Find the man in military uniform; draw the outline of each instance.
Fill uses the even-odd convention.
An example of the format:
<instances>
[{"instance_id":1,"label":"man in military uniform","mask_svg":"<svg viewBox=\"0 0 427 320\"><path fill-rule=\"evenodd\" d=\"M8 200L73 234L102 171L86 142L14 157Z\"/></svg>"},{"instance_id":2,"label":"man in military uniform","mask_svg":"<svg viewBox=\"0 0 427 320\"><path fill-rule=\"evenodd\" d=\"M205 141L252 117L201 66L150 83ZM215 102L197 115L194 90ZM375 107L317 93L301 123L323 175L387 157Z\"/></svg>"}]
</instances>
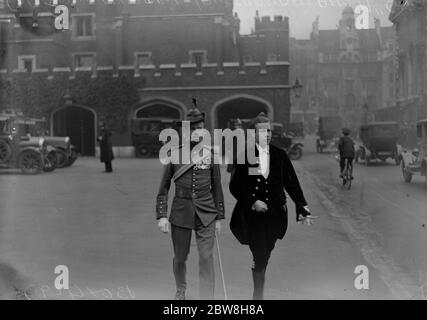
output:
<instances>
[{"instance_id":1,"label":"man in military uniform","mask_svg":"<svg viewBox=\"0 0 427 320\"><path fill-rule=\"evenodd\" d=\"M255 164L246 163L236 165L230 180L230 191L237 200L230 223L231 231L242 244L249 245L253 258L253 266L252 270L254 289L252 299L257 300L263 300L266 267L277 239L283 239L287 229L287 211L285 189L296 205L297 215L297 222L311 225L315 217L311 216L305 198L294 169L285 151L270 144L271 138L271 129L269 120L262 112L253 122L256 135L254 140L257 146L248 146L248 148L253 147L259 163ZM260 130L264 130L267 139L260 139Z\"/></svg>"},{"instance_id":2,"label":"man in military uniform","mask_svg":"<svg viewBox=\"0 0 427 320\"><path fill-rule=\"evenodd\" d=\"M201 299L214 299L214 273L213 252L215 240L215 232L220 230L220 220L224 219L224 204L219 164L213 164L213 158L209 161L202 161L198 163L184 164L166 164L164 170L157 198L157 204L156 208L159 230L164 233L169 233L169 223L171 227L171 232L174 251L173 268L176 284L176 300L184 300L186 287L186 261L189 253L192 234L194 229L199 255L199 273L200 295ZM187 113L186 121L190 122L191 133L195 130L204 128L205 114L194 108ZM170 215L168 220L168 194L172 179L175 183L175 194ZM191 142L191 150L198 143ZM213 157L212 152L208 155Z\"/></svg>"}]
</instances>

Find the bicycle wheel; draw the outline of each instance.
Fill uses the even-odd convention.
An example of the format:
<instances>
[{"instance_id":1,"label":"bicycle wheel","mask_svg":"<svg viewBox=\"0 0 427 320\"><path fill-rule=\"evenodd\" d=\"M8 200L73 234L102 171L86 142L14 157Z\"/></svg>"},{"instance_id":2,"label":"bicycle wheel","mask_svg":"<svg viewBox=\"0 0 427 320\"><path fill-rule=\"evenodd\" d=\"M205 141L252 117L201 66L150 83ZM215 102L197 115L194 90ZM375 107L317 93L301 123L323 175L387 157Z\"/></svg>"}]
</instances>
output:
<instances>
[{"instance_id":1,"label":"bicycle wheel","mask_svg":"<svg viewBox=\"0 0 427 320\"><path fill-rule=\"evenodd\" d=\"M352 181L352 172L353 167L349 165L349 162L347 165L346 177L347 181L347 189L349 190L351 189Z\"/></svg>"},{"instance_id":2,"label":"bicycle wheel","mask_svg":"<svg viewBox=\"0 0 427 320\"><path fill-rule=\"evenodd\" d=\"M351 189L352 179L351 181L351 176L347 171L346 182L346 186L349 191Z\"/></svg>"}]
</instances>

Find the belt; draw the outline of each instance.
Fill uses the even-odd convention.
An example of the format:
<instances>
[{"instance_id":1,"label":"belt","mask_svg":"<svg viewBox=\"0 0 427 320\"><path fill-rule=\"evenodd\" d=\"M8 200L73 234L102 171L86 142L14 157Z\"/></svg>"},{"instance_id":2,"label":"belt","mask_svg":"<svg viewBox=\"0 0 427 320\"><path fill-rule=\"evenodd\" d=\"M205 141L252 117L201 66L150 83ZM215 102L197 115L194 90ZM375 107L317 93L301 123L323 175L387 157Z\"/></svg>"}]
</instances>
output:
<instances>
[{"instance_id":1,"label":"belt","mask_svg":"<svg viewBox=\"0 0 427 320\"><path fill-rule=\"evenodd\" d=\"M197 193L190 190L176 189L175 193L175 197L179 198L188 199L193 199L193 198L205 196L205 195L210 193L211 190L210 189L202 190L198 191Z\"/></svg>"}]
</instances>

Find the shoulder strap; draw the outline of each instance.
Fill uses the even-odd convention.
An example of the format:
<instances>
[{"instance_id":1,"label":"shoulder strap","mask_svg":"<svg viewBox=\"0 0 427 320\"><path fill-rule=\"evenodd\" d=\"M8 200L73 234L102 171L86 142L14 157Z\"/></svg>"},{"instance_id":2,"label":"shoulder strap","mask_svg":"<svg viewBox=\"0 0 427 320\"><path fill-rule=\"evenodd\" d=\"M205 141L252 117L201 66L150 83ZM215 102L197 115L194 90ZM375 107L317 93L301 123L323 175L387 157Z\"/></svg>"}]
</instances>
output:
<instances>
[{"instance_id":1,"label":"shoulder strap","mask_svg":"<svg viewBox=\"0 0 427 320\"><path fill-rule=\"evenodd\" d=\"M175 182L180 178L187 172L192 169L195 165L195 163L191 163L183 166L178 170L175 173L173 177L173 181ZM207 158L211 157L211 154L209 154L207 155L201 159L202 161L206 159Z\"/></svg>"},{"instance_id":2,"label":"shoulder strap","mask_svg":"<svg viewBox=\"0 0 427 320\"><path fill-rule=\"evenodd\" d=\"M193 163L189 164L187 164L183 166L178 170L175 173L173 177L173 181L175 182L180 178L188 171L193 168L195 164Z\"/></svg>"}]
</instances>

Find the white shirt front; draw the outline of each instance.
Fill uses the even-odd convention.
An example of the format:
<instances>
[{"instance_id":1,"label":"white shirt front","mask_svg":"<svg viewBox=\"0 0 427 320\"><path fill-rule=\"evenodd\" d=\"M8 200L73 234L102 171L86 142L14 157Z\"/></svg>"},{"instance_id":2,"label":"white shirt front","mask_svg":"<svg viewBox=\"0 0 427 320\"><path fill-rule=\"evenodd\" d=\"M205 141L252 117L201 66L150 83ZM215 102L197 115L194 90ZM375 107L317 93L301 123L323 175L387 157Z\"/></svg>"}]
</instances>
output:
<instances>
[{"instance_id":1,"label":"white shirt front","mask_svg":"<svg viewBox=\"0 0 427 320\"><path fill-rule=\"evenodd\" d=\"M259 162L261 173L265 179L267 179L269 175L270 159L269 151L269 147L262 148L260 145L256 144L256 146L259 152Z\"/></svg>"}]
</instances>

